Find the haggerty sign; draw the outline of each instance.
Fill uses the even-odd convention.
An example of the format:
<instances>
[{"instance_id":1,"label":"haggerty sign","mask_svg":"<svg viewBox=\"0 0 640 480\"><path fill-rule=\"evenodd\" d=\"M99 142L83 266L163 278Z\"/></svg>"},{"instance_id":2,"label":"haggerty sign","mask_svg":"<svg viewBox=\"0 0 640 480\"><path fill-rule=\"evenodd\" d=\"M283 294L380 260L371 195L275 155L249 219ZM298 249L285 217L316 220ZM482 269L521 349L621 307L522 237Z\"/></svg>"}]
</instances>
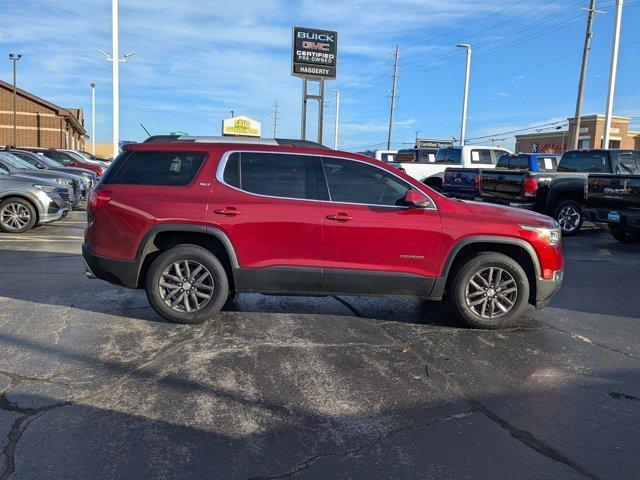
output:
<instances>
[{"instance_id":1,"label":"haggerty sign","mask_svg":"<svg viewBox=\"0 0 640 480\"><path fill-rule=\"evenodd\" d=\"M292 56L292 75L316 80L332 78L336 78L337 58L337 42L338 36L337 32L300 27L293 27Z\"/></svg>"},{"instance_id":2,"label":"haggerty sign","mask_svg":"<svg viewBox=\"0 0 640 480\"><path fill-rule=\"evenodd\" d=\"M222 125L222 135L227 136L242 136L261 137L261 123L246 116L237 116L229 118L223 120Z\"/></svg>"}]
</instances>

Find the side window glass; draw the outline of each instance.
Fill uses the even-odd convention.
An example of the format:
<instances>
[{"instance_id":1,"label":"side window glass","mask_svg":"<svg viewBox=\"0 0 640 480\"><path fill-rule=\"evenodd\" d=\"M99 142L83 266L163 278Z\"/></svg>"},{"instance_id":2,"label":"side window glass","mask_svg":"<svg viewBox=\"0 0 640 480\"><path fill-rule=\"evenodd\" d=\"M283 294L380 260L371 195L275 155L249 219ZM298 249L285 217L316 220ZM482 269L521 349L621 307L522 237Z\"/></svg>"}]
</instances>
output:
<instances>
[{"instance_id":1,"label":"side window glass","mask_svg":"<svg viewBox=\"0 0 640 480\"><path fill-rule=\"evenodd\" d=\"M502 168L509 168L509 156L508 154L505 154L501 155L497 163L497 167Z\"/></svg>"},{"instance_id":2,"label":"side window glass","mask_svg":"<svg viewBox=\"0 0 640 480\"><path fill-rule=\"evenodd\" d=\"M638 166L637 162L636 155L632 153L620 153L619 155L620 173L625 174L638 174Z\"/></svg>"},{"instance_id":3,"label":"side window glass","mask_svg":"<svg viewBox=\"0 0 640 480\"><path fill-rule=\"evenodd\" d=\"M484 164L492 164L493 162L491 154L491 150L485 149L475 149L471 151L471 163Z\"/></svg>"},{"instance_id":4,"label":"side window glass","mask_svg":"<svg viewBox=\"0 0 640 480\"><path fill-rule=\"evenodd\" d=\"M317 199L317 189L314 170L311 166L312 158L302 155L293 155L266 153L240 152L240 173L239 180L241 189L247 192L262 195L285 198L300 199Z\"/></svg>"},{"instance_id":5,"label":"side window glass","mask_svg":"<svg viewBox=\"0 0 640 480\"><path fill-rule=\"evenodd\" d=\"M343 159L323 158L323 167L329 191L331 202L337 202L387 206L404 206L404 198L407 191L411 189L410 185L390 173L371 165L356 161Z\"/></svg>"}]
</instances>

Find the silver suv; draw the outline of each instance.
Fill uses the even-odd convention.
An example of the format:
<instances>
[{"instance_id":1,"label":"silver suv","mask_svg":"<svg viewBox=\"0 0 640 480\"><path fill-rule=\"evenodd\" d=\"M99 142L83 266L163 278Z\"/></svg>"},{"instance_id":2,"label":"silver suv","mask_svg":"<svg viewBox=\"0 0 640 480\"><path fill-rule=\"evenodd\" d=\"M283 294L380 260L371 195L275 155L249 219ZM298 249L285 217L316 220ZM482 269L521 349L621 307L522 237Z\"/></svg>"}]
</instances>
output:
<instances>
[{"instance_id":1,"label":"silver suv","mask_svg":"<svg viewBox=\"0 0 640 480\"><path fill-rule=\"evenodd\" d=\"M71 207L71 203L62 197L68 194L67 189L54 182L44 179L38 179L17 174L12 174L7 170L0 167L0 231L11 233L22 233L28 231L36 225L55 221L67 215Z\"/></svg>"}]
</instances>

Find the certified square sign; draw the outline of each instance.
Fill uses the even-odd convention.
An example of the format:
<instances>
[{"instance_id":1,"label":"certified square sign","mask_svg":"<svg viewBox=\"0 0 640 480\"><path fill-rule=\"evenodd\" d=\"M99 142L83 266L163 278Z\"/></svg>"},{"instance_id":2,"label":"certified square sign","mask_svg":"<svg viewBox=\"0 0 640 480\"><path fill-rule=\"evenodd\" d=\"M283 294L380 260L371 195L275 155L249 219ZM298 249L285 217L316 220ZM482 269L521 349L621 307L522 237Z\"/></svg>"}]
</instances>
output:
<instances>
[{"instance_id":1,"label":"certified square sign","mask_svg":"<svg viewBox=\"0 0 640 480\"><path fill-rule=\"evenodd\" d=\"M337 56L337 44L338 34L334 31L321 30L301 27L293 27L292 75L315 80L332 78L336 78Z\"/></svg>"}]
</instances>

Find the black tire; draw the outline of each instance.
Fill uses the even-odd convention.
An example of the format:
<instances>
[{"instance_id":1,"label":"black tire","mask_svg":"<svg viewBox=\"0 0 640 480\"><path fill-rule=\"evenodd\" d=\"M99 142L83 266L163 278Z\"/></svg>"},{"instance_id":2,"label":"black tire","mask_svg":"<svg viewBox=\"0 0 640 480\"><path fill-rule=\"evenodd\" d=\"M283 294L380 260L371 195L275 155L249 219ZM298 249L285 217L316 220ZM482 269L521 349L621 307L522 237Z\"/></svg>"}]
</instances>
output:
<instances>
[{"instance_id":1,"label":"black tire","mask_svg":"<svg viewBox=\"0 0 640 480\"><path fill-rule=\"evenodd\" d=\"M568 236L576 234L580 231L583 222L582 207L577 201L568 199L560 202L554 211L553 216L560 224L563 235Z\"/></svg>"},{"instance_id":2,"label":"black tire","mask_svg":"<svg viewBox=\"0 0 640 480\"><path fill-rule=\"evenodd\" d=\"M199 324L215 316L221 310L229 295L229 284L226 272L220 261L207 249L192 244L184 244L172 248L164 252L155 259L148 270L145 287L150 304L157 313L164 318L175 323L192 324ZM203 301L199 294L210 295L210 299L199 309L188 311L190 305L197 304L198 300ZM196 274L197 265L202 266L211 276L197 284L199 274L204 276L205 270L199 270ZM168 280L169 276L182 279L172 284L171 290L161 285L161 278L164 285L175 280ZM167 304L165 300L171 303L182 296L182 300L174 307ZM188 267L184 269L184 262L196 267L190 273ZM175 266L176 262L180 268L177 276Z\"/></svg>"},{"instance_id":3,"label":"black tire","mask_svg":"<svg viewBox=\"0 0 640 480\"><path fill-rule=\"evenodd\" d=\"M24 199L16 197L5 199L0 205L0 230L7 233L23 233L32 229L37 221L37 213L33 205L28 201ZM22 214L18 220L14 219L12 212L20 213ZM19 221L20 225L15 222Z\"/></svg>"},{"instance_id":4,"label":"black tire","mask_svg":"<svg viewBox=\"0 0 640 480\"><path fill-rule=\"evenodd\" d=\"M522 267L513 259L503 254L492 252L484 252L470 259L456 271L448 293L448 299L451 307L458 317L468 325L475 328L494 329L504 328L511 324L521 316L528 302L530 289L528 278ZM472 300L467 301L467 296L472 289L479 291L472 286L471 279L485 289L485 285L475 281L477 275L492 268L502 270L501 274L503 293L493 292L493 286L491 291L484 291L489 297L483 294L470 293ZM481 314L488 305L490 311L488 316ZM493 311L500 312L502 308L507 309L506 313L502 312L492 316ZM480 299L480 305L469 306ZM498 271L494 270L494 281L498 275ZM515 283L516 292L510 291ZM475 311L474 307L481 311ZM491 288L487 284L486 288ZM508 302L513 302L510 306Z\"/></svg>"},{"instance_id":5,"label":"black tire","mask_svg":"<svg viewBox=\"0 0 640 480\"><path fill-rule=\"evenodd\" d=\"M627 229L614 225L610 225L609 229L612 236L618 241L622 243L632 244L633 243L640 243L640 231L636 230Z\"/></svg>"}]
</instances>

